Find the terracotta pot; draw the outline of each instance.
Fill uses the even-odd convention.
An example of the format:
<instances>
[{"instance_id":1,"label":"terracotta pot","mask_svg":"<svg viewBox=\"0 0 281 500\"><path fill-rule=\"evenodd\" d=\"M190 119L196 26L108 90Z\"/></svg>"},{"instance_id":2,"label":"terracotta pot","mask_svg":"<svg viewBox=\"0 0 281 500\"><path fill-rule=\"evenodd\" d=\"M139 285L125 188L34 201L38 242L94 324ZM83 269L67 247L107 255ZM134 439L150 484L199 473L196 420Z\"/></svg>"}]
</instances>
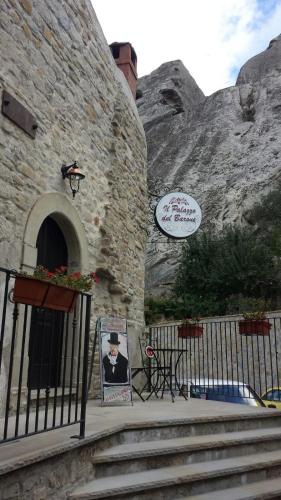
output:
<instances>
[{"instance_id":1,"label":"terracotta pot","mask_svg":"<svg viewBox=\"0 0 281 500\"><path fill-rule=\"evenodd\" d=\"M197 338L202 336L203 334L203 326L198 325L194 324L195 325L189 324L185 324L178 326L178 337L181 338Z\"/></svg>"},{"instance_id":2,"label":"terracotta pot","mask_svg":"<svg viewBox=\"0 0 281 500\"><path fill-rule=\"evenodd\" d=\"M79 292L72 289L29 277L21 276L17 276L15 279L15 285L13 295L14 302L31 305L33 306L57 310L65 312L69 312L73 310Z\"/></svg>"},{"instance_id":3,"label":"terracotta pot","mask_svg":"<svg viewBox=\"0 0 281 500\"><path fill-rule=\"evenodd\" d=\"M239 323L239 333L242 335L256 335L269 336L271 325L268 319L246 319L244 320L240 320Z\"/></svg>"}]
</instances>

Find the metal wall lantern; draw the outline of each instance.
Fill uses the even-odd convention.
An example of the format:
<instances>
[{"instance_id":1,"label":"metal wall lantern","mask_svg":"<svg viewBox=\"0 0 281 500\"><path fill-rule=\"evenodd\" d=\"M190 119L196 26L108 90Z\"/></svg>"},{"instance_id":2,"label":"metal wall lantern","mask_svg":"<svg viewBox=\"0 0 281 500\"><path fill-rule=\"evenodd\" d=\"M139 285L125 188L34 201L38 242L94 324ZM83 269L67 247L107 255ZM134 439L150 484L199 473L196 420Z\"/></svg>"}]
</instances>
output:
<instances>
[{"instance_id":1,"label":"metal wall lantern","mask_svg":"<svg viewBox=\"0 0 281 500\"><path fill-rule=\"evenodd\" d=\"M76 160L73 164L67 165L63 164L61 168L62 178L65 179L65 178L69 179L70 187L74 198L76 193L80 190L79 189L80 180L82 180L86 177L83 175L78 167Z\"/></svg>"}]
</instances>

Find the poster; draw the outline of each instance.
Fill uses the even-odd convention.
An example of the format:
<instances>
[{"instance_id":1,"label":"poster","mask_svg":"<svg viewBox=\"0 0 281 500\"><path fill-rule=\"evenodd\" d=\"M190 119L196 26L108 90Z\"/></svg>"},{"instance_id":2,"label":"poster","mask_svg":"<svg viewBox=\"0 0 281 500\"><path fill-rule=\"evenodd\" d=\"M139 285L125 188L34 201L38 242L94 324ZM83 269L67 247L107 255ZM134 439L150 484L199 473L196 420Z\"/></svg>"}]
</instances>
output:
<instances>
[{"instance_id":1,"label":"poster","mask_svg":"<svg viewBox=\"0 0 281 500\"><path fill-rule=\"evenodd\" d=\"M110 317L111 318L100 318L98 324L100 352L100 371L102 398L102 404L132 403L132 396L131 379L129 361L127 325L126 319Z\"/></svg>"}]
</instances>

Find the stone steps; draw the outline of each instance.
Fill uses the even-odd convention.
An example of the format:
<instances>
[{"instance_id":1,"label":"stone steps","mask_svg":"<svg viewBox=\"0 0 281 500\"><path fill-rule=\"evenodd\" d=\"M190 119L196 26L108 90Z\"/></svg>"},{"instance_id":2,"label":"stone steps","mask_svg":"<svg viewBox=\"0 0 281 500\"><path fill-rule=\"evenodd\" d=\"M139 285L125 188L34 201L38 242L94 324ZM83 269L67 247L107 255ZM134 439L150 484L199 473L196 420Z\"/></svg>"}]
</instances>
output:
<instances>
[{"instance_id":1,"label":"stone steps","mask_svg":"<svg viewBox=\"0 0 281 500\"><path fill-rule=\"evenodd\" d=\"M118 434L113 434L111 440L107 439L100 445L100 449L112 447L119 444L136 443L147 441L154 441L191 436L197 436L241 431L262 428L262 429L276 427L281 427L281 413L270 409L270 412L264 411L264 413L255 414L251 413L244 413L240 415L224 415L220 417L203 417L180 419L176 419L158 422L154 422L148 421L146 425L137 423L129 426Z\"/></svg>"},{"instance_id":2,"label":"stone steps","mask_svg":"<svg viewBox=\"0 0 281 500\"><path fill-rule=\"evenodd\" d=\"M69 439L77 434L71 427L13 442L1 447L0 472L0 498L13 498L54 498L58 500L65 500L69 494L80 496L80 488L90 482L103 480L102 491L107 485L112 478L112 484L123 484L124 478L134 478L131 474L136 474L134 481L140 483L136 492L130 487L125 494L120 489L106 494L101 498L130 499L182 498L191 495L198 495L209 492L222 491L229 487L234 488L259 481L271 480L280 473L280 464L275 462L273 467L265 465L251 468L245 472L240 471L220 477L220 470L224 465L225 460L237 457L237 464L241 455L266 454L266 464L268 453L280 450L281 412L276 410L260 408L255 409L241 406L197 400L172 404L169 399L168 403L155 401L128 407L101 408L94 403L90 409L85 440ZM194 478L185 479L185 473L170 477L171 470L191 471L183 468L192 466L207 468L216 460L219 464L217 475L205 476L205 481ZM145 481L153 483L155 474L159 475L156 485L151 488L144 487L140 474L152 473ZM161 481L167 477L171 479L166 483Z\"/></svg>"},{"instance_id":3,"label":"stone steps","mask_svg":"<svg viewBox=\"0 0 281 500\"><path fill-rule=\"evenodd\" d=\"M213 492L217 489L221 490L238 486L236 484L251 483L267 479L270 473L280 476L281 470L281 451L276 451L225 459L178 466L173 466L134 473L105 477L91 481L86 485L76 488L68 497L73 500L112 498L118 499L127 498L138 500L163 499L174 500L178 496L180 497L208 492Z\"/></svg>"},{"instance_id":4,"label":"stone steps","mask_svg":"<svg viewBox=\"0 0 281 500\"><path fill-rule=\"evenodd\" d=\"M114 433L99 442L91 454L91 472L86 480L81 478L81 483L68 493L70 499L74 500L106 498L140 500L189 498L194 495L196 500L231 500L247 498L277 498L281 489L281 479L274 479L281 477L281 412L269 410L255 414L245 413L238 415L224 415L213 417L202 417L138 423L130 423L122 431ZM272 488L268 492L265 487Z\"/></svg>"},{"instance_id":5,"label":"stone steps","mask_svg":"<svg viewBox=\"0 0 281 500\"><path fill-rule=\"evenodd\" d=\"M222 491L216 491L212 493L209 492L205 494L185 497L181 497L181 499L174 499L177 500L264 500L276 498L279 499L281 498L281 481L278 477L278 479L264 480L266 481L260 481L253 483L234 488L221 490Z\"/></svg>"},{"instance_id":6,"label":"stone steps","mask_svg":"<svg viewBox=\"0 0 281 500\"><path fill-rule=\"evenodd\" d=\"M106 476L140 471L148 469L164 467L170 464L177 465L191 464L197 462L203 462L207 460L214 460L248 454L253 454L257 452L261 449L264 451L272 451L281 449L281 428L269 428L267 429L258 429L213 435L193 436L148 442L123 444L107 449L96 454L93 459L93 462L96 466L96 476L97 478Z\"/></svg>"}]
</instances>

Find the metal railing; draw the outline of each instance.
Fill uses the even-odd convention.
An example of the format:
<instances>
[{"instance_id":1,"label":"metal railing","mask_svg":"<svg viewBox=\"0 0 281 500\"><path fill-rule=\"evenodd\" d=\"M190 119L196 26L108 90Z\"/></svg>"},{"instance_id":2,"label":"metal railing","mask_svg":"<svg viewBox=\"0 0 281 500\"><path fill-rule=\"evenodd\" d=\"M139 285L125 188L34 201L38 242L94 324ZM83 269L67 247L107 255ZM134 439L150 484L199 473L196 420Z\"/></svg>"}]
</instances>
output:
<instances>
[{"instance_id":1,"label":"metal railing","mask_svg":"<svg viewBox=\"0 0 281 500\"><path fill-rule=\"evenodd\" d=\"M241 318L216 320L210 319L199 323L202 335L194 337L180 338L179 333L180 324L155 325L150 327L147 341L155 350L159 366L169 366L169 376L163 385L164 373L161 381L161 372L158 384L160 391L173 391L175 395L189 391L188 396L225 401L238 400L238 396L242 398L257 399L272 387L281 388L281 314L274 313L266 319L268 326L263 332L255 331L255 323L252 319L249 335L245 333L240 326ZM171 388L167 385L167 380L171 380ZM191 384L193 388L190 393Z\"/></svg>"},{"instance_id":2,"label":"metal railing","mask_svg":"<svg viewBox=\"0 0 281 500\"><path fill-rule=\"evenodd\" d=\"M0 267L0 437L0 443L79 423L79 433L76 437L83 438L85 434L85 423L87 396L87 381L91 299L89 294L79 293L74 310L66 313L32 306L28 304L13 303L13 290L16 273Z\"/></svg>"}]
</instances>

